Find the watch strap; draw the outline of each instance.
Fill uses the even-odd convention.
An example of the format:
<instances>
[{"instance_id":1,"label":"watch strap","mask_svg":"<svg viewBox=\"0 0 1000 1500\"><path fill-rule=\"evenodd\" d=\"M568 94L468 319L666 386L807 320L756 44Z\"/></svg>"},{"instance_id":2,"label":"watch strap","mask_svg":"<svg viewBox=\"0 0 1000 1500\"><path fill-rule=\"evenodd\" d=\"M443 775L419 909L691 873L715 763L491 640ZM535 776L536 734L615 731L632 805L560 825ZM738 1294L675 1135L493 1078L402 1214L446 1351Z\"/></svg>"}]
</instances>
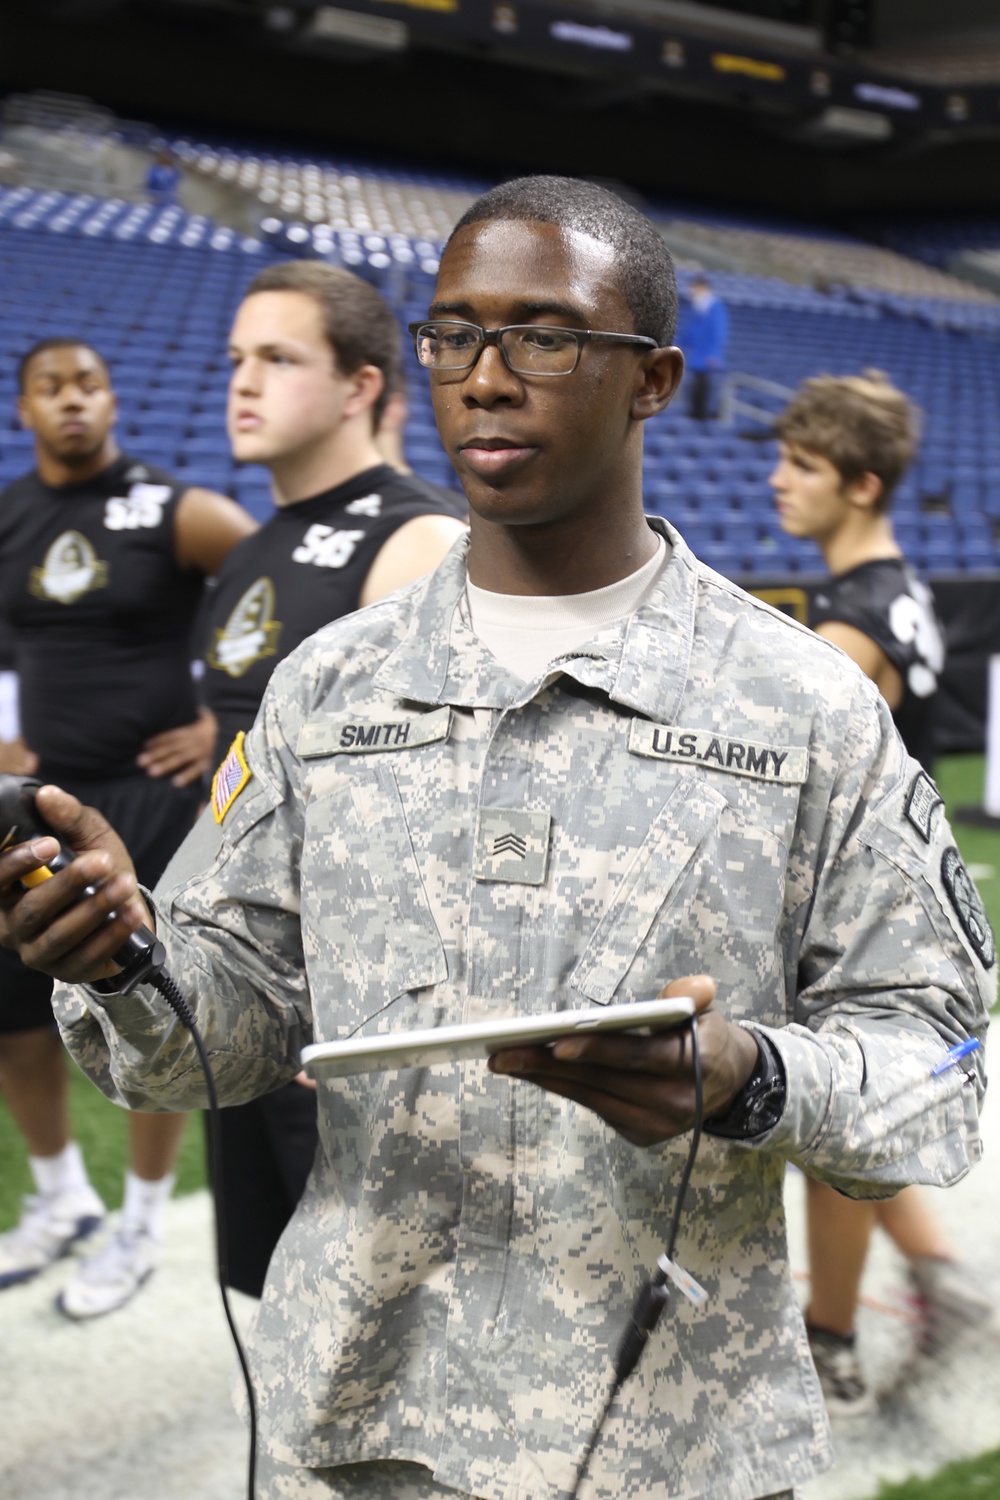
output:
<instances>
[{"instance_id":1,"label":"watch strap","mask_svg":"<svg viewBox=\"0 0 1000 1500\"><path fill-rule=\"evenodd\" d=\"M752 1034L758 1046L758 1058L750 1076L723 1114L707 1118L703 1128L707 1134L734 1140L752 1139L765 1133L778 1123L785 1108L787 1088L784 1066L779 1052L765 1035L754 1030Z\"/></svg>"}]
</instances>

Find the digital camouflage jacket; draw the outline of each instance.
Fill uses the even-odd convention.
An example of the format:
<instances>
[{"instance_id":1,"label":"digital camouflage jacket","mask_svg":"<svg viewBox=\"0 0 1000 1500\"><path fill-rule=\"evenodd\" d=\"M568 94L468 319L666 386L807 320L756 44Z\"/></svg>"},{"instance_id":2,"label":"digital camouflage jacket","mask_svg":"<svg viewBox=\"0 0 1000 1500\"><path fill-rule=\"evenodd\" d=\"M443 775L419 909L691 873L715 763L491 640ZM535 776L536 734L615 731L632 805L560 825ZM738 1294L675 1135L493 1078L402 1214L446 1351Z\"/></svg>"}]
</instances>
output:
<instances>
[{"instance_id":1,"label":"digital camouflage jacket","mask_svg":"<svg viewBox=\"0 0 1000 1500\"><path fill-rule=\"evenodd\" d=\"M996 972L993 938L929 777L907 759L878 692L843 654L701 566L672 529L657 522L674 551L641 609L528 684L504 671L470 631L462 542L430 578L322 630L277 669L244 754L230 757L209 810L156 890L157 925L173 972L195 1008L223 1102L238 1102L290 1079L306 1041L652 997L674 976L710 972L725 1015L767 1031L786 1067L788 1100L779 1124L750 1143L703 1138L680 1227L676 1258L709 1294L703 1307L676 1296L614 1408L591 1467L599 1496L745 1500L797 1484L830 1461L827 1424L789 1271L782 1194L787 1161L855 1196L885 1197L907 1182L954 1183L977 1161L983 1053L933 1075L948 1048L984 1030ZM318 1467L388 1457L427 1464L441 1483L490 1500L550 1500L567 1488L609 1386L609 1363L638 1286L664 1249L688 1138L646 1150L629 1144L589 1111L473 1062L320 1081L320 1146L311 1182L275 1256L251 1340L265 1443L283 1461ZM156 996L106 997L63 989L59 1020L75 1058L110 1096L132 1107L186 1109L206 1102L192 1043Z\"/></svg>"}]
</instances>

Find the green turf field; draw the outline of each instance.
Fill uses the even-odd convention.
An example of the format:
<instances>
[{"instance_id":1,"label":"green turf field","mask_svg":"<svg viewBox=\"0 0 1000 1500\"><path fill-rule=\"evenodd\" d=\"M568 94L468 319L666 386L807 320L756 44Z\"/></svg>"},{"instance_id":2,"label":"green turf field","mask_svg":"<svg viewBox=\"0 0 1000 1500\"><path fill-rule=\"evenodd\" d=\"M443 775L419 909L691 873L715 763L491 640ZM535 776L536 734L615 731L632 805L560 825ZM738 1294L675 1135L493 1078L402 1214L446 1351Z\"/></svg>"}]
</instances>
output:
<instances>
[{"instance_id":1,"label":"green turf field","mask_svg":"<svg viewBox=\"0 0 1000 1500\"><path fill-rule=\"evenodd\" d=\"M111 1207L120 1205L122 1178L127 1151L126 1114L106 1101L73 1067L72 1110L74 1125L95 1186ZM995 928L1000 929L1000 833L978 830L956 824L955 833L964 858L970 864ZM0 1096L0 1233L18 1219L21 1195L31 1190L30 1175L19 1138ZM956 806L981 804L983 780L983 756L945 758L938 766L938 780L950 813ZM189 1192L205 1184L201 1120L193 1118L186 1133L178 1171L178 1192Z\"/></svg>"},{"instance_id":2,"label":"green turf field","mask_svg":"<svg viewBox=\"0 0 1000 1500\"><path fill-rule=\"evenodd\" d=\"M938 1473L924 1480L909 1480L897 1485L880 1485L877 1500L978 1500L994 1500L1000 1493L1000 1452L993 1452L973 1459L949 1465Z\"/></svg>"}]
</instances>

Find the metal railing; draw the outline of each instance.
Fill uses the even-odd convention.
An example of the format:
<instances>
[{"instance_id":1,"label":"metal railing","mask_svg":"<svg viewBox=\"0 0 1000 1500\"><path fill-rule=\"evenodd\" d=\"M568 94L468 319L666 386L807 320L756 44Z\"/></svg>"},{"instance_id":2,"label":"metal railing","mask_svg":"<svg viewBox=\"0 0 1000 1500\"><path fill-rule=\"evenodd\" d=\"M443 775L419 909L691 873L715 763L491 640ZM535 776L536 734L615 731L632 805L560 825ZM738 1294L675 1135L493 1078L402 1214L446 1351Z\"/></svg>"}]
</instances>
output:
<instances>
[{"instance_id":1,"label":"metal railing","mask_svg":"<svg viewBox=\"0 0 1000 1500\"><path fill-rule=\"evenodd\" d=\"M141 197L143 170L127 158L136 148L123 145L115 113L83 97L47 91L38 92L11 95L4 103L0 115L0 146L16 162L18 178L36 188L104 196Z\"/></svg>"},{"instance_id":2,"label":"metal railing","mask_svg":"<svg viewBox=\"0 0 1000 1500\"><path fill-rule=\"evenodd\" d=\"M719 414L720 421L731 425L737 416L744 417L770 427L778 413L776 408L767 407L740 399L737 391L744 390L774 397L784 407L794 394L793 389L777 382L738 372L731 372L724 377L721 391Z\"/></svg>"}]
</instances>

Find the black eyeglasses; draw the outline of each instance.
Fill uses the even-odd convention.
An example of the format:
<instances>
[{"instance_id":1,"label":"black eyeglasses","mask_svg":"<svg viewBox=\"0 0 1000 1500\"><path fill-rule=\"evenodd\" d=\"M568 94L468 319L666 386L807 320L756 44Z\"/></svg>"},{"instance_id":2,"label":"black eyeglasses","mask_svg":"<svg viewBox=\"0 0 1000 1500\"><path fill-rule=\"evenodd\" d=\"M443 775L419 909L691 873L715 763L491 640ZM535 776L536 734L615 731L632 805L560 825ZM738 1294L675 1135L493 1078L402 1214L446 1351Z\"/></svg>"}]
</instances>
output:
<instances>
[{"instance_id":1,"label":"black eyeglasses","mask_svg":"<svg viewBox=\"0 0 1000 1500\"><path fill-rule=\"evenodd\" d=\"M653 337L537 325L511 325L491 330L456 319L409 324L418 360L424 367L439 371L457 371L469 369L475 364L486 345L496 345L509 371L517 374L541 376L568 375L577 368L583 344L590 341L604 341L655 349L657 344Z\"/></svg>"}]
</instances>

